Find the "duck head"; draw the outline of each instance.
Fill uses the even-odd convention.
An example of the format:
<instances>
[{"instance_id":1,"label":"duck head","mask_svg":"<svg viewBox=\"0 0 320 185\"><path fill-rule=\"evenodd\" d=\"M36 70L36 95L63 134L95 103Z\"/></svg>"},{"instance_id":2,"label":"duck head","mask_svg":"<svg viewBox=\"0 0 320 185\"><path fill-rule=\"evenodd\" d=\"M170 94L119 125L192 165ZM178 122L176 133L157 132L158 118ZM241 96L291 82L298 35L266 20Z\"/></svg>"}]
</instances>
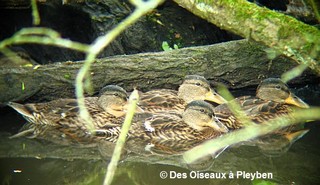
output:
<instances>
[{"instance_id":1,"label":"duck head","mask_svg":"<svg viewBox=\"0 0 320 185\"><path fill-rule=\"evenodd\" d=\"M205 100L217 103L218 104L222 104L227 102L226 100L212 89L211 88L209 83L204 77L196 75L187 75L184 80L182 84L180 86L178 92L178 96L188 103L195 100Z\"/></svg>"},{"instance_id":2,"label":"duck head","mask_svg":"<svg viewBox=\"0 0 320 185\"><path fill-rule=\"evenodd\" d=\"M202 100L197 100L189 103L186 107L184 112L182 116L183 121L193 128L200 131L208 128L212 128L217 131L220 132L228 132L228 131L227 127L217 120L214 114L212 105Z\"/></svg>"},{"instance_id":3,"label":"duck head","mask_svg":"<svg viewBox=\"0 0 320 185\"><path fill-rule=\"evenodd\" d=\"M108 85L101 89L99 93L98 103L100 107L104 109L107 112L117 117L123 116L124 115L126 111L126 107L128 103L128 97L127 93L124 89L119 86L115 85Z\"/></svg>"},{"instance_id":4,"label":"duck head","mask_svg":"<svg viewBox=\"0 0 320 185\"><path fill-rule=\"evenodd\" d=\"M293 93L285 83L280 80L282 79L276 78L269 78L264 80L260 83L260 84L257 89L256 96L264 100L269 100L277 102L282 103L290 104L301 108L309 108L309 105L302 100Z\"/></svg>"}]
</instances>

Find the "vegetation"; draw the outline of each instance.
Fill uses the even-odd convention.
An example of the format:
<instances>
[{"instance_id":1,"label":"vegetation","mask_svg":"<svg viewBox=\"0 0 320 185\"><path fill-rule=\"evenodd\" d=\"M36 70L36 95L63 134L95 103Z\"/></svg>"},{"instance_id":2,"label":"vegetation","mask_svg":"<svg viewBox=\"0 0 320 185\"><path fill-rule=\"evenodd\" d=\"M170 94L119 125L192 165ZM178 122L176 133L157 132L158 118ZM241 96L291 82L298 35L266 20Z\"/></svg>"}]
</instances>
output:
<instances>
[{"instance_id":1,"label":"vegetation","mask_svg":"<svg viewBox=\"0 0 320 185\"><path fill-rule=\"evenodd\" d=\"M134 90L131 94L129 100L129 105L128 112L126 115L125 120L122 127L121 132L117 141L112 158L109 164L106 177L104 183L105 184L111 184L119 159L120 159L121 151L124 146L127 134L130 128L131 123L139 100L139 95L137 90Z\"/></svg>"},{"instance_id":2,"label":"vegetation","mask_svg":"<svg viewBox=\"0 0 320 185\"><path fill-rule=\"evenodd\" d=\"M162 49L165 51L169 51L175 49L179 49L178 45L174 44L174 48L170 47L171 46L167 43L169 42L164 41L162 44Z\"/></svg>"},{"instance_id":3,"label":"vegetation","mask_svg":"<svg viewBox=\"0 0 320 185\"><path fill-rule=\"evenodd\" d=\"M312 69L318 74L320 74L319 56L320 50L320 32L317 28L301 22L292 17L279 13L273 11L256 5L245 0L235 0L229 1L219 0L215 1L209 0L175 0L179 5L187 9L196 15L197 15L222 28L232 32L245 38L257 41L275 50L280 53L293 59L299 64L306 65Z\"/></svg>"}]
</instances>

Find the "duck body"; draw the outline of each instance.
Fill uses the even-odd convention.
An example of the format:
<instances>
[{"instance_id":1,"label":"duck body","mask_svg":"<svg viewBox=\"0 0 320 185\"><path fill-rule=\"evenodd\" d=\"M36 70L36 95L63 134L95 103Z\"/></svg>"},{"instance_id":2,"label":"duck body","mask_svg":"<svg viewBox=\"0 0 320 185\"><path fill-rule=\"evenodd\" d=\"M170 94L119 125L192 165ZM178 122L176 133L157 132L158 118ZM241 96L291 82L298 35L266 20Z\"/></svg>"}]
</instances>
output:
<instances>
[{"instance_id":1,"label":"duck body","mask_svg":"<svg viewBox=\"0 0 320 185\"><path fill-rule=\"evenodd\" d=\"M145 154L168 155L178 155L204 142L204 141L218 137L224 133L210 128L206 128L202 130L197 130L191 127L183 121L181 117L172 116L168 117L168 115L156 115L152 117L137 125L135 129L131 129L136 131L129 136L127 143L130 150L140 154Z\"/></svg>"},{"instance_id":2,"label":"duck body","mask_svg":"<svg viewBox=\"0 0 320 185\"><path fill-rule=\"evenodd\" d=\"M85 120L81 117L79 111L79 107L76 99L59 99L44 103L26 104L25 105L12 102L10 102L7 104L18 112L29 122L36 125L44 125L56 127L73 128L77 128L82 130L87 131L86 124ZM125 114L125 107L127 104L127 94L121 87L113 85L109 85L104 88L100 91L99 97L88 97L84 99L86 107L89 113L93 120L93 122L97 128L102 127L109 124L112 125L118 125L117 121L119 117L123 117Z\"/></svg>"},{"instance_id":3,"label":"duck body","mask_svg":"<svg viewBox=\"0 0 320 185\"><path fill-rule=\"evenodd\" d=\"M153 112L153 113L170 111L171 112L182 113L187 103L182 99L178 97L178 91L167 89L159 89L157 90L153 90L143 93L140 94L141 99L140 97L139 105L144 111L149 112Z\"/></svg>"},{"instance_id":4,"label":"duck body","mask_svg":"<svg viewBox=\"0 0 320 185\"><path fill-rule=\"evenodd\" d=\"M245 96L237 98L231 101L238 104L247 117L255 123L259 124L266 121L285 115L290 115L295 109L302 108L308 108L309 106L299 98L291 92L287 85L277 78L269 78L261 82L257 89L257 96ZM215 107L214 111L218 120L225 124L229 129L238 129L243 127L243 125L240 121L236 119L234 115L230 109L228 103Z\"/></svg>"},{"instance_id":5,"label":"duck body","mask_svg":"<svg viewBox=\"0 0 320 185\"><path fill-rule=\"evenodd\" d=\"M18 103L10 102L8 105L17 110L28 122L36 124L53 126L58 125L68 125L72 126L74 123L78 123L82 121L79 115L79 108L76 99L57 99L59 100L54 100L46 103L28 104L23 105ZM96 105L97 98L95 96L91 98L85 98L85 104L89 111L90 115L95 115L99 113L104 111L102 108Z\"/></svg>"},{"instance_id":6,"label":"duck body","mask_svg":"<svg viewBox=\"0 0 320 185\"><path fill-rule=\"evenodd\" d=\"M73 99L62 99L56 100L47 103L29 104L24 105L13 103L10 105L19 111L28 122L20 129L19 133L12 136L12 138L23 136L31 138L38 138L53 141L60 142L58 138L62 141L68 143L75 143L82 144L91 142L97 140L97 137L93 136L87 129L85 120L79 116L79 109L77 105L77 101ZM94 103L97 98L86 98L85 103L93 121L95 127L98 128L109 126L116 126L121 125L123 120L116 116L105 111Z\"/></svg>"},{"instance_id":7,"label":"duck body","mask_svg":"<svg viewBox=\"0 0 320 185\"><path fill-rule=\"evenodd\" d=\"M135 138L140 138L145 140L160 141L167 141L172 140L170 141L191 140L203 140L213 138L219 135L220 133L211 128L207 128L200 131L195 129L191 127L186 123L184 122L182 118L176 115L166 115L158 114L146 119L142 122L133 125L132 133L130 137Z\"/></svg>"},{"instance_id":8,"label":"duck body","mask_svg":"<svg viewBox=\"0 0 320 185\"><path fill-rule=\"evenodd\" d=\"M153 90L140 94L140 98L139 105L141 108L147 112L157 113L162 112L173 112L177 113L182 114L187 104L195 100L205 100L213 102L220 104L226 102L226 100L218 94L211 88L209 83L203 76L195 75L189 75L185 77L183 82L179 87L178 91L167 89L163 89Z\"/></svg>"},{"instance_id":9,"label":"duck body","mask_svg":"<svg viewBox=\"0 0 320 185\"><path fill-rule=\"evenodd\" d=\"M285 104L279 103L272 101L267 101L254 97L245 96L245 97L238 98L232 101L236 102L247 117L252 121L257 124L276 118L283 115L287 115L291 114L294 109L292 106ZM238 129L243 127L243 125L234 115L230 109L228 104L223 104L215 107L214 111L218 120L225 124L229 129Z\"/></svg>"},{"instance_id":10,"label":"duck body","mask_svg":"<svg viewBox=\"0 0 320 185\"><path fill-rule=\"evenodd\" d=\"M128 138L135 139L141 139L145 141L165 142L170 141L188 141L192 140L201 141L219 136L224 132L227 132L226 127L217 121L214 117L212 107L210 104L203 101L193 101L187 105L186 109L182 115L175 113L139 113L135 115L130 129L128 134ZM106 140L115 141L120 133L121 125L115 127L110 125L106 125L105 127L102 127L97 131L98 135L106 138Z\"/></svg>"}]
</instances>

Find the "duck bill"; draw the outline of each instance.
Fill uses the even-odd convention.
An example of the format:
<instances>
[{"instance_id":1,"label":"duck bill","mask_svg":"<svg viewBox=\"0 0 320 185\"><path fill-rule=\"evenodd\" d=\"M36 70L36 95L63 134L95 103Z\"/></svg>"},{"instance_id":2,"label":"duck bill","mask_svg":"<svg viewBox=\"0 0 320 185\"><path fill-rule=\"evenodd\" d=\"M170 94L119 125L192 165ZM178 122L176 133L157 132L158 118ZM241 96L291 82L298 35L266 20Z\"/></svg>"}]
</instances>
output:
<instances>
[{"instance_id":1,"label":"duck bill","mask_svg":"<svg viewBox=\"0 0 320 185\"><path fill-rule=\"evenodd\" d=\"M298 131L291 133L285 135L285 137L291 142L289 143L293 143L304 136L305 134L309 132L309 129L306 129Z\"/></svg>"},{"instance_id":2,"label":"duck bill","mask_svg":"<svg viewBox=\"0 0 320 185\"><path fill-rule=\"evenodd\" d=\"M217 131L224 133L228 132L229 131L227 127L223 124L216 118L214 118L211 124L212 128L213 128Z\"/></svg>"},{"instance_id":3,"label":"duck bill","mask_svg":"<svg viewBox=\"0 0 320 185\"><path fill-rule=\"evenodd\" d=\"M137 105L135 112L136 113L144 113L144 110L142 108ZM124 112L127 112L128 111L129 103L126 103L123 107Z\"/></svg>"},{"instance_id":4,"label":"duck bill","mask_svg":"<svg viewBox=\"0 0 320 185\"><path fill-rule=\"evenodd\" d=\"M301 108L309 108L309 105L302 100L300 98L293 94L291 94L286 100L285 98L285 103L290 104L297 106Z\"/></svg>"},{"instance_id":5,"label":"duck bill","mask_svg":"<svg viewBox=\"0 0 320 185\"><path fill-rule=\"evenodd\" d=\"M214 92L211 90L205 95L205 100L212 102L214 102L218 104L220 104L227 103L227 102L223 97L216 93L212 93Z\"/></svg>"}]
</instances>

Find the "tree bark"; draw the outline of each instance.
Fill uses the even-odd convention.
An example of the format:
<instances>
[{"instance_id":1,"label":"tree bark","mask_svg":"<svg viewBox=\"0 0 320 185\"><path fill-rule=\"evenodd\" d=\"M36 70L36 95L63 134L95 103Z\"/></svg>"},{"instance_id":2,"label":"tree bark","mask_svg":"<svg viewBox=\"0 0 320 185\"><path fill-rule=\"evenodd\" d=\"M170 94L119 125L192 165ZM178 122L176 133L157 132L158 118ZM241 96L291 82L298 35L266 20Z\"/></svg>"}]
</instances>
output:
<instances>
[{"instance_id":1,"label":"tree bark","mask_svg":"<svg viewBox=\"0 0 320 185\"><path fill-rule=\"evenodd\" d=\"M175 0L176 3L190 11L196 15L205 19L221 28L232 32L246 38L255 40L288 56L300 64L305 63L319 75L320 75L320 54L320 31L315 27L303 23L292 17L264 8L258 6L245 0L226 1L222 0L209 1L205 0L198 1L194 0Z\"/></svg>"},{"instance_id":2,"label":"tree bark","mask_svg":"<svg viewBox=\"0 0 320 185\"><path fill-rule=\"evenodd\" d=\"M278 57L273 60L268 59L265 49L262 45L244 40L206 46L186 48L164 52L116 56L107 58L97 59L91 68L92 87L96 93L100 88L108 84L117 84L129 91L136 87L140 90L144 91L156 88L171 88L176 89L186 74L197 74L205 76L211 83L220 82L225 83L229 88L234 89L257 85L263 79L269 77L278 77L284 72L294 67L295 63L284 57ZM36 102L46 101L59 98L74 97L74 83L76 75L83 62L66 62L57 64L43 65L37 68L33 67L2 67L0 70L0 103L5 103L9 101L22 101L32 96L31 101ZM317 79L316 75L310 75L310 73L306 73L294 81L299 83Z\"/></svg>"}]
</instances>

